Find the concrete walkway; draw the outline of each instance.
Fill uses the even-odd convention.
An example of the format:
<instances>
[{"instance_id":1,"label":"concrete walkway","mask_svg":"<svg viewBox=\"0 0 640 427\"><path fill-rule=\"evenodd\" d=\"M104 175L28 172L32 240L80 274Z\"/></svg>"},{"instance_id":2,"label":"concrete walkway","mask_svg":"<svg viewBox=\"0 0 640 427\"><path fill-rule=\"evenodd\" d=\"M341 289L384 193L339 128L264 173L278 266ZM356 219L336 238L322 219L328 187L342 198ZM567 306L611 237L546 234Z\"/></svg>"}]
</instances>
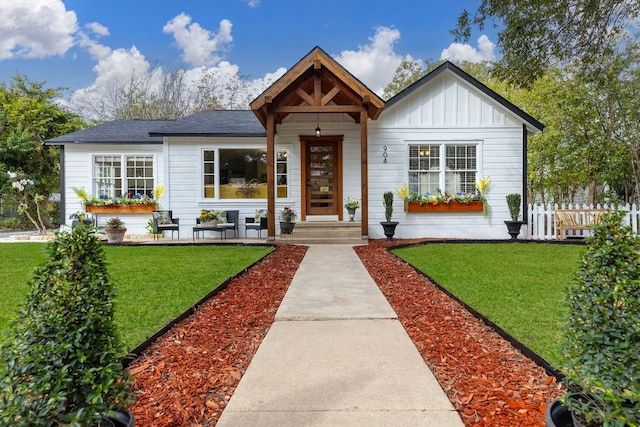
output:
<instances>
[{"instance_id":1,"label":"concrete walkway","mask_svg":"<svg viewBox=\"0 0 640 427\"><path fill-rule=\"evenodd\" d=\"M395 313L349 245L311 245L276 315L276 319L245 373L216 426L224 427L269 426L287 427L314 426L421 426L456 427L464 425L397 318Z\"/></svg>"}]
</instances>

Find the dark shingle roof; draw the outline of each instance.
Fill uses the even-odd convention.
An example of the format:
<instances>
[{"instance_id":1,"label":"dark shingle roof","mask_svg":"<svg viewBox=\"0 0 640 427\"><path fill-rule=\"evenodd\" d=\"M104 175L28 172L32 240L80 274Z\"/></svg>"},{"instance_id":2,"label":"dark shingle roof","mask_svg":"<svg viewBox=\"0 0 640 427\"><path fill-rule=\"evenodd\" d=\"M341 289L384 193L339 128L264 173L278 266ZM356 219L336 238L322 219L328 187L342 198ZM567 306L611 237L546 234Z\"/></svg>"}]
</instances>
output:
<instances>
[{"instance_id":1,"label":"dark shingle roof","mask_svg":"<svg viewBox=\"0 0 640 427\"><path fill-rule=\"evenodd\" d=\"M174 122L173 120L114 120L54 138L46 140L44 145L84 144L82 143L110 143L162 144L162 136L150 136L149 131L154 128Z\"/></svg>"},{"instance_id":2,"label":"dark shingle roof","mask_svg":"<svg viewBox=\"0 0 640 427\"><path fill-rule=\"evenodd\" d=\"M152 129L150 133L153 136L220 136L233 137L266 136L266 132L264 128L251 110L207 110L183 118Z\"/></svg>"},{"instance_id":3,"label":"dark shingle roof","mask_svg":"<svg viewBox=\"0 0 640 427\"><path fill-rule=\"evenodd\" d=\"M147 144L162 144L164 136L207 136L230 137L250 137L254 136L263 137L267 135L265 130L252 111L248 110L207 110L176 120L115 120L44 141L46 145L53 145L99 143L119 144L124 143Z\"/></svg>"}]
</instances>

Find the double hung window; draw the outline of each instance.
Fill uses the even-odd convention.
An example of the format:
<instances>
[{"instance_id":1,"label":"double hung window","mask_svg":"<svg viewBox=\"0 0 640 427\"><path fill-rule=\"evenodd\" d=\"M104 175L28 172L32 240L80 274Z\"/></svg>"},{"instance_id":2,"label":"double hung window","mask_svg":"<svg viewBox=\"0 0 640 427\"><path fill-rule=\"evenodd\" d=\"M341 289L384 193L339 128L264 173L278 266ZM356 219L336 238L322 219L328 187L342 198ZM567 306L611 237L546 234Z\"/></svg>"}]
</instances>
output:
<instances>
[{"instance_id":1,"label":"double hung window","mask_svg":"<svg viewBox=\"0 0 640 427\"><path fill-rule=\"evenodd\" d=\"M434 195L441 192L454 193L474 193L476 178L478 174L477 144L427 143L429 144L409 144L409 189L411 193L426 195Z\"/></svg>"},{"instance_id":2,"label":"double hung window","mask_svg":"<svg viewBox=\"0 0 640 427\"><path fill-rule=\"evenodd\" d=\"M93 165L93 194L100 198L119 198L123 197L136 198L144 196L154 197L153 191L155 186L154 165L154 156L150 155L95 155Z\"/></svg>"}]
</instances>

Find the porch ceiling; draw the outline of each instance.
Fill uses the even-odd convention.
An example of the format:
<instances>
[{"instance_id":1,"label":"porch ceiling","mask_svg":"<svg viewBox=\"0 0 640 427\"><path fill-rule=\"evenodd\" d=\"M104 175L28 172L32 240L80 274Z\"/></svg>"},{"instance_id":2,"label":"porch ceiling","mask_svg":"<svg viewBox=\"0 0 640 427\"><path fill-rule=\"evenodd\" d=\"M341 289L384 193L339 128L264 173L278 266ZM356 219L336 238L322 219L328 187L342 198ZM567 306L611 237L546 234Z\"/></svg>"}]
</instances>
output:
<instances>
[{"instance_id":1,"label":"porch ceiling","mask_svg":"<svg viewBox=\"0 0 640 427\"><path fill-rule=\"evenodd\" d=\"M286 116L293 113L344 113L350 115L359 124L362 111L366 111L369 119L376 120L384 107L384 101L341 66L320 48L316 46L314 49L250 104L252 110L266 129L267 113L270 109L274 114L276 124L281 122Z\"/></svg>"}]
</instances>

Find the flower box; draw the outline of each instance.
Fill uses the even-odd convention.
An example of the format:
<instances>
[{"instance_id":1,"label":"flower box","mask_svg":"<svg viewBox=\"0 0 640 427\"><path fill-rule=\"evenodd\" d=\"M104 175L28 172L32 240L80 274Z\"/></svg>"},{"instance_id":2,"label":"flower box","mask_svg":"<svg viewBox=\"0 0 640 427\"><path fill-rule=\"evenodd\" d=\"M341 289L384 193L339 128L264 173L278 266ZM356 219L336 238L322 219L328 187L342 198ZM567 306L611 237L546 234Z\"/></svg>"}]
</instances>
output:
<instances>
[{"instance_id":1,"label":"flower box","mask_svg":"<svg viewBox=\"0 0 640 427\"><path fill-rule=\"evenodd\" d=\"M480 201L473 201L466 203L452 201L448 203L439 203L435 204L429 203L409 202L405 202L404 207L405 212L447 213L452 212L483 212L484 202Z\"/></svg>"},{"instance_id":2,"label":"flower box","mask_svg":"<svg viewBox=\"0 0 640 427\"><path fill-rule=\"evenodd\" d=\"M101 206L95 205L89 205L85 206L85 210L87 213L106 214L125 214L148 213L152 212L156 210L157 204L128 204L124 205L120 204L114 204L112 205L105 205Z\"/></svg>"}]
</instances>

